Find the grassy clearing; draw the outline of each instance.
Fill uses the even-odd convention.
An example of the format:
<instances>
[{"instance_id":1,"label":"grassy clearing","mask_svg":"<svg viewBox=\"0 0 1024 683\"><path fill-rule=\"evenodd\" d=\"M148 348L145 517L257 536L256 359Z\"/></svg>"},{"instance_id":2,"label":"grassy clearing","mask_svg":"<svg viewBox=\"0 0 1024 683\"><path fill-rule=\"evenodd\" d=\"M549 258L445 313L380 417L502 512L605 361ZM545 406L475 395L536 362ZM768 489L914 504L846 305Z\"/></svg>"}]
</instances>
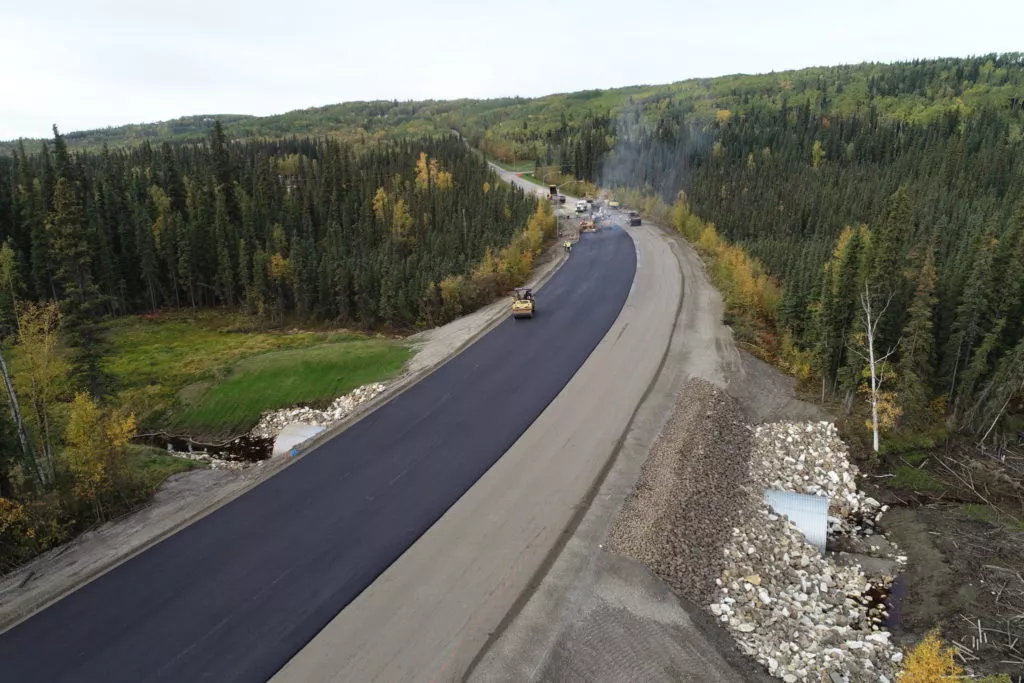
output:
<instances>
[{"instance_id":1,"label":"grassy clearing","mask_svg":"<svg viewBox=\"0 0 1024 683\"><path fill-rule=\"evenodd\" d=\"M537 163L533 160L518 160L514 163L508 163L492 157L487 156L488 160L507 171L518 173L524 173L524 178L526 173L532 173Z\"/></svg>"},{"instance_id":2,"label":"grassy clearing","mask_svg":"<svg viewBox=\"0 0 1024 683\"><path fill-rule=\"evenodd\" d=\"M1003 527L1009 531L1014 532L1024 532L1024 520L1003 513L989 505L981 504L965 504L960 506L959 511L964 515L970 519L987 523Z\"/></svg>"},{"instance_id":3,"label":"grassy clearing","mask_svg":"<svg viewBox=\"0 0 1024 683\"><path fill-rule=\"evenodd\" d=\"M171 475L203 467L199 462L169 456L160 449L146 446L128 445L127 449L132 477L146 490L152 491L156 489Z\"/></svg>"},{"instance_id":4,"label":"grassy clearing","mask_svg":"<svg viewBox=\"0 0 1024 683\"><path fill-rule=\"evenodd\" d=\"M172 417L172 428L192 433L211 434L225 432L235 433L251 427L263 411L282 408L301 403L313 403L332 399L364 384L388 378L398 372L410 356L410 351L400 346L367 339L319 345L311 348L285 350L267 353L240 361L232 367L229 375L222 380L192 393L182 392L191 401Z\"/></svg>"},{"instance_id":5,"label":"grassy clearing","mask_svg":"<svg viewBox=\"0 0 1024 683\"><path fill-rule=\"evenodd\" d=\"M392 341L353 333L313 332L280 333L258 330L247 317L212 311L134 317L121 318L108 324L107 333L112 347L106 366L118 385L117 402L135 411L144 429L182 429L209 436L226 434L253 424L262 410L329 398L325 392L350 389L357 383L383 380L398 370L410 354L404 347ZM269 359L259 363L254 361L265 355Z\"/></svg>"},{"instance_id":6,"label":"grassy clearing","mask_svg":"<svg viewBox=\"0 0 1024 683\"><path fill-rule=\"evenodd\" d=\"M883 437L881 445L881 455L898 454L905 454L909 452L924 451L940 446L947 438L948 433L944 425L938 424L926 428L899 430L886 433Z\"/></svg>"},{"instance_id":7,"label":"grassy clearing","mask_svg":"<svg viewBox=\"0 0 1024 683\"><path fill-rule=\"evenodd\" d=\"M948 487L941 481L926 471L904 465L897 468L892 478L888 479L886 485L891 488L915 491L945 492Z\"/></svg>"}]
</instances>

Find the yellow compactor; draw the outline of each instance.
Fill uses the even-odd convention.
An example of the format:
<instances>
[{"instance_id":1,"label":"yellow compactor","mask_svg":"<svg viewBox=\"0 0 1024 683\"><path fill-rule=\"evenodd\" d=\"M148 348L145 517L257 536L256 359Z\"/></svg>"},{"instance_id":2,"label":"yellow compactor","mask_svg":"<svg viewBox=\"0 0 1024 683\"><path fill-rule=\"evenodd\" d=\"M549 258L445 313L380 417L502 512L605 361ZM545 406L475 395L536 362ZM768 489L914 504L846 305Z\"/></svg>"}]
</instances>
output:
<instances>
[{"instance_id":1,"label":"yellow compactor","mask_svg":"<svg viewBox=\"0 0 1024 683\"><path fill-rule=\"evenodd\" d=\"M523 318L532 318L535 313L535 302L531 288L518 288L514 290L512 306L512 317L516 319Z\"/></svg>"}]
</instances>

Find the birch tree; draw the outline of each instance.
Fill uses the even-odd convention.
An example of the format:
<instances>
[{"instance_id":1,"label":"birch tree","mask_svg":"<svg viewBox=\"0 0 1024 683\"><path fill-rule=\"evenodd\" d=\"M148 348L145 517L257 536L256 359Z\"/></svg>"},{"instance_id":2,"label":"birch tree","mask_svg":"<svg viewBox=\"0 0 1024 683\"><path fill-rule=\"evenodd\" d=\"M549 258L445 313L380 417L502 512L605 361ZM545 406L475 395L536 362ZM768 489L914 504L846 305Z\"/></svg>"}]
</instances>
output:
<instances>
[{"instance_id":1,"label":"birch tree","mask_svg":"<svg viewBox=\"0 0 1024 683\"><path fill-rule=\"evenodd\" d=\"M899 414L899 409L895 403L895 394L881 392L888 373L887 361L897 350L899 341L881 355L876 349L879 325L892 299L891 293L887 298L884 305L877 311L874 305L869 283L865 282L864 291L859 297L862 311L863 339L866 354L857 348L851 347L852 351L858 355L866 362L869 375L869 403L871 407L871 420L870 425L873 435L873 450L876 454L880 449L880 415L887 424L891 424Z\"/></svg>"}]
</instances>

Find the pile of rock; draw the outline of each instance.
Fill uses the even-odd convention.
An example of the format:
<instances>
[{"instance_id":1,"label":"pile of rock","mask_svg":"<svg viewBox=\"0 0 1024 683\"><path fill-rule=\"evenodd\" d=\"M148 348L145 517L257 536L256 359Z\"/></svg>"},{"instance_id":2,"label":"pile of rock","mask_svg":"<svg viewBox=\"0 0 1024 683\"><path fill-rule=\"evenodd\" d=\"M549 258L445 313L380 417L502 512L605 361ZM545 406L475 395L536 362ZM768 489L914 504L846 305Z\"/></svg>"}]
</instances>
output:
<instances>
[{"instance_id":1,"label":"pile of rock","mask_svg":"<svg viewBox=\"0 0 1024 683\"><path fill-rule=\"evenodd\" d=\"M298 407L263 413L256 427L250 432L250 436L258 438L274 438L287 424L298 422L315 426L328 427L343 419L359 406L384 392L387 387L382 383L374 383L359 387L347 394L336 399L323 411L307 407Z\"/></svg>"},{"instance_id":2,"label":"pile of rock","mask_svg":"<svg viewBox=\"0 0 1024 683\"><path fill-rule=\"evenodd\" d=\"M240 460L232 460L222 459L215 456L206 451L199 451L181 452L169 450L169 453L174 456L204 463L208 465L211 469L232 470L237 470L244 469L252 465L261 465L261 461L252 462Z\"/></svg>"},{"instance_id":3,"label":"pile of rock","mask_svg":"<svg viewBox=\"0 0 1024 683\"><path fill-rule=\"evenodd\" d=\"M691 379L680 390L675 411L656 442L633 491L627 499L611 531L606 548L645 564L678 594L699 603L706 603L716 595L715 580L726 566L723 549L732 528L742 521L741 498L735 494L748 480L748 463L751 450L751 434L735 401L715 386L701 379Z\"/></svg>"},{"instance_id":4,"label":"pile of rock","mask_svg":"<svg viewBox=\"0 0 1024 683\"><path fill-rule=\"evenodd\" d=\"M789 520L773 513L762 499L764 488L830 496L829 512L832 530L849 536L870 535L885 508L856 489L857 469L848 459L848 451L831 423L769 423L754 428L750 486L745 487L743 523L735 526L723 550L726 566L717 581L718 593L709 608L733 632L742 649L766 666L771 674L790 683L798 681L892 681L902 654L889 641L889 633L881 629L886 614L873 597L884 591L891 574L869 578L855 562L839 566L830 555L822 556ZM893 558L892 567L906 558Z\"/></svg>"}]
</instances>

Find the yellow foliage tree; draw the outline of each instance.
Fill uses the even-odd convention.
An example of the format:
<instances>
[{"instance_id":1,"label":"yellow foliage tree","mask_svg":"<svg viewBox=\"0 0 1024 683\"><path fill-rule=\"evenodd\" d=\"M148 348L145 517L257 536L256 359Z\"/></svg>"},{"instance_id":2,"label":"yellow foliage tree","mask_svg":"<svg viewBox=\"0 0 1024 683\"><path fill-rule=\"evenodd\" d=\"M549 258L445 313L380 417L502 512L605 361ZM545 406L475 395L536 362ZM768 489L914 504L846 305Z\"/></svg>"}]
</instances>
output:
<instances>
[{"instance_id":1,"label":"yellow foliage tree","mask_svg":"<svg viewBox=\"0 0 1024 683\"><path fill-rule=\"evenodd\" d=\"M453 178L450 173L442 169L438 160L436 159L431 160L426 153L421 152L416 163L416 187L420 190L426 190L432 185L437 189L442 191L450 189L453 184Z\"/></svg>"},{"instance_id":2,"label":"yellow foliage tree","mask_svg":"<svg viewBox=\"0 0 1024 683\"><path fill-rule=\"evenodd\" d=\"M68 371L68 365L59 348L59 338L61 318L57 302L23 303L18 308L18 350L24 369L15 379L18 386L18 393L28 397L31 408L28 415L28 420L38 435L39 451L36 457L38 473L43 484L49 483L54 475L52 440L50 430L50 411Z\"/></svg>"},{"instance_id":3,"label":"yellow foliage tree","mask_svg":"<svg viewBox=\"0 0 1024 683\"><path fill-rule=\"evenodd\" d=\"M717 123L722 124L726 123L730 120L731 116L731 111L727 109L717 109L715 115Z\"/></svg>"},{"instance_id":4,"label":"yellow foliage tree","mask_svg":"<svg viewBox=\"0 0 1024 683\"><path fill-rule=\"evenodd\" d=\"M812 168L818 169L825 158L826 154L822 146L821 142L816 140L813 145L812 150Z\"/></svg>"},{"instance_id":5,"label":"yellow foliage tree","mask_svg":"<svg viewBox=\"0 0 1024 683\"><path fill-rule=\"evenodd\" d=\"M426 189L429 188L431 172L429 158L425 152L421 152L416 163L416 177L415 181L417 189Z\"/></svg>"},{"instance_id":6,"label":"yellow foliage tree","mask_svg":"<svg viewBox=\"0 0 1024 683\"><path fill-rule=\"evenodd\" d=\"M65 434L64 459L74 479L73 489L75 497L92 504L98 520L103 520L102 494L111 488L116 475L121 474L125 466L122 460L123 448L137 429L133 414L106 413L84 392L79 392L71 403L70 414Z\"/></svg>"},{"instance_id":7,"label":"yellow foliage tree","mask_svg":"<svg viewBox=\"0 0 1024 683\"><path fill-rule=\"evenodd\" d=\"M442 303L442 315L444 320L451 320L459 316L463 309L462 297L464 286L464 278L461 276L447 276L440 281L439 288L441 293Z\"/></svg>"},{"instance_id":8,"label":"yellow foliage tree","mask_svg":"<svg viewBox=\"0 0 1024 683\"><path fill-rule=\"evenodd\" d=\"M405 200L400 197L395 204L391 227L391 233L394 240L404 240L408 237L414 222L408 210Z\"/></svg>"},{"instance_id":9,"label":"yellow foliage tree","mask_svg":"<svg viewBox=\"0 0 1024 683\"><path fill-rule=\"evenodd\" d=\"M102 513L98 499L102 491L106 475L106 464L105 459L106 439L102 425L102 414L98 407L85 392L76 395L72 402L70 416L65 434L66 446L64 453L65 460L74 478L74 495L81 500L92 502L97 506L98 518Z\"/></svg>"},{"instance_id":10,"label":"yellow foliage tree","mask_svg":"<svg viewBox=\"0 0 1024 683\"><path fill-rule=\"evenodd\" d=\"M376 190L373 202L373 207L374 213L379 221L385 221L388 215L389 199L387 193L382 186Z\"/></svg>"},{"instance_id":11,"label":"yellow foliage tree","mask_svg":"<svg viewBox=\"0 0 1024 683\"><path fill-rule=\"evenodd\" d=\"M288 282L291 277L292 271L290 259L286 258L279 253L275 253L270 258L269 266L270 276L274 284L281 285Z\"/></svg>"},{"instance_id":12,"label":"yellow foliage tree","mask_svg":"<svg viewBox=\"0 0 1024 683\"><path fill-rule=\"evenodd\" d=\"M944 645L938 634L937 629L933 629L906 655L903 668L897 680L901 683L935 683L944 682L955 683L963 680L964 671L954 660L954 650Z\"/></svg>"},{"instance_id":13,"label":"yellow foliage tree","mask_svg":"<svg viewBox=\"0 0 1024 683\"><path fill-rule=\"evenodd\" d=\"M23 505L16 501L6 498L0 497L0 537L2 537L8 530L17 525L22 524L26 521L26 514Z\"/></svg>"}]
</instances>

